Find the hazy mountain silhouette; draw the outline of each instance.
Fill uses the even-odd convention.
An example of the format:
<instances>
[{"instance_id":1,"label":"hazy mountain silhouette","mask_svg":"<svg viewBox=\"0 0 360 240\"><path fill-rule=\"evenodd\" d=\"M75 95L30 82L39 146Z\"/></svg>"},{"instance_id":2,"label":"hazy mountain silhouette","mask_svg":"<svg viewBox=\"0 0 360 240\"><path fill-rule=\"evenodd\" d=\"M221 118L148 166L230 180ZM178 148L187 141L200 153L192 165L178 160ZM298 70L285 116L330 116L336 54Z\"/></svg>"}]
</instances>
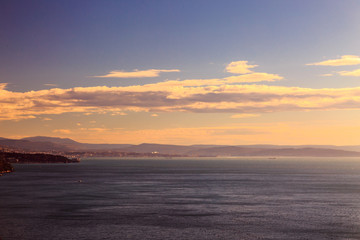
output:
<instances>
[{"instance_id":1,"label":"hazy mountain silhouette","mask_svg":"<svg viewBox=\"0 0 360 240\"><path fill-rule=\"evenodd\" d=\"M31 137L23 138L20 140L25 140L33 142L49 142L66 145L71 144L82 144L80 143L68 138L60 138L54 137L38 136L34 136L36 137Z\"/></svg>"},{"instance_id":2,"label":"hazy mountain silhouette","mask_svg":"<svg viewBox=\"0 0 360 240\"><path fill-rule=\"evenodd\" d=\"M268 145L264 144L254 145L240 145L236 146L222 145L194 145L188 146L144 143L139 145L125 144L96 144L80 143L71 139L67 138L48 137L42 136L35 136L16 140L14 139L0 138L0 146L17 150L30 151L60 151L64 152L75 151L115 151L124 152L147 153L156 152L162 154L167 154L193 156L205 156L209 157L222 156L294 156L333 157L360 157L360 146L343 146L321 145L301 145L297 146L285 145Z\"/></svg>"},{"instance_id":3,"label":"hazy mountain silhouette","mask_svg":"<svg viewBox=\"0 0 360 240\"><path fill-rule=\"evenodd\" d=\"M30 137L21 139L21 140L25 140L33 142L48 142L62 146L66 147L66 149L70 149L74 151L81 150L110 150L128 147L133 145L129 144L96 144L80 143L71 139L67 138L48 137L42 136L37 136L35 137Z\"/></svg>"}]
</instances>

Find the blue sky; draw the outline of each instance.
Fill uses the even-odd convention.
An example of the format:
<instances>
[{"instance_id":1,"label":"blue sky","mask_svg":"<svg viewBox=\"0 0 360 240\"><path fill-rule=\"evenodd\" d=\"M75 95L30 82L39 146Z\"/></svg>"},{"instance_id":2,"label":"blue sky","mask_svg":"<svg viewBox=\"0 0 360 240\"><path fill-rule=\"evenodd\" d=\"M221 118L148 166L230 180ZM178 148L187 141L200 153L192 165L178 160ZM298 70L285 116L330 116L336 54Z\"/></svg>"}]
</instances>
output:
<instances>
[{"instance_id":1,"label":"blue sky","mask_svg":"<svg viewBox=\"0 0 360 240\"><path fill-rule=\"evenodd\" d=\"M225 64L238 59L245 59L260 65L262 69L284 74L294 85L321 87L312 80L308 80L311 69L301 69L305 63L347 54L359 53L360 18L358 12L360 5L359 1L279 1L256 1L2 1L1 19L2 25L1 50L2 54L1 61L2 69L0 77L10 83L9 88L20 91L40 89L47 83L54 83L64 87L101 85L102 80L90 79L86 76L103 74L115 69L125 70L159 68L182 68L182 74L171 75L171 77L193 78L206 78L209 74L222 77ZM109 85L140 84L142 80L106 81Z\"/></svg>"},{"instance_id":2,"label":"blue sky","mask_svg":"<svg viewBox=\"0 0 360 240\"><path fill-rule=\"evenodd\" d=\"M114 87L144 85L172 80L181 81L191 79L221 79L234 75L224 69L232 62L247 61L247 65L258 65L252 71L280 75L282 80L263 83L268 86L297 87L315 89L335 88L334 89L359 87L359 76L339 76L339 71L352 71L358 68L353 65L332 66L328 65L305 65L332 59L339 59L345 55L360 56L360 14L360 2L355 0L319 0L315 1L303 0L189 1L31 1L2 0L0 4L0 83L6 84L6 94L18 95L25 92L46 90L56 88L64 90L79 87ZM51 112L38 112L39 105L32 112L31 119L8 119L1 123L8 129L5 136L16 137L35 135L55 135L63 132L63 136L76 137L75 130L63 125L63 117L73 118L78 112L67 111ZM123 111L122 118L134 116L117 128L130 129L130 122L135 122L144 117L135 114L162 115L158 113L163 111L172 116L167 120L156 118L158 122L166 122L167 129L175 129L170 123L180 119L176 127L192 128L199 126L194 122L201 122L214 128L230 124L229 116L236 113L234 109L213 115L212 119L220 119L214 123L205 115L190 112L186 116L182 116L187 110L146 109L133 112L127 108L121 109L117 108L117 112ZM98 78L112 71L132 72L136 69L141 70L158 69L162 70L177 69L177 72L161 72L157 77L117 78ZM107 119L106 123L92 128L105 129L116 128L114 122L120 121L106 114L97 116L92 112L92 118ZM41 128L43 118L51 119L52 127L46 133ZM83 108L77 118L89 122L93 121ZM34 125L34 130L22 134L15 129L25 128ZM263 123L272 122L266 109L265 117L261 115ZM185 119L193 119L195 126L183 125ZM140 121L139 125L133 129L153 129L144 127L144 122ZM192 140L173 140L174 143L183 143ZM294 116L305 113L292 109ZM318 117L313 117L310 121L323 120ZM90 137L81 140L96 141ZM126 140L113 138L113 142ZM288 110L277 114L289 114ZM249 83L254 87L260 83ZM107 105L98 102L93 105ZM244 109L238 112L248 114ZM70 131L55 131L59 129ZM282 119L280 115L275 119Z\"/></svg>"}]
</instances>

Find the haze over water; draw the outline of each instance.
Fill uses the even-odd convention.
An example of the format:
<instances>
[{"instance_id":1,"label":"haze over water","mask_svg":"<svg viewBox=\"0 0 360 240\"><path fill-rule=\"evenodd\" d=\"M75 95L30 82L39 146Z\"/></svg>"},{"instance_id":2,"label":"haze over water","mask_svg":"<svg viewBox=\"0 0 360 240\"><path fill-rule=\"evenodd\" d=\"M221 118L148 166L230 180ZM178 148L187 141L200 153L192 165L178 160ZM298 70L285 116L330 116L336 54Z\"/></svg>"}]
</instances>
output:
<instances>
[{"instance_id":1,"label":"haze over water","mask_svg":"<svg viewBox=\"0 0 360 240\"><path fill-rule=\"evenodd\" d=\"M14 239L162 239L360 239L360 159L345 158L281 159L240 158L233 159L85 159L80 164L30 165L16 165L16 172L1 177L0 220L0 236L1 240Z\"/></svg>"}]
</instances>

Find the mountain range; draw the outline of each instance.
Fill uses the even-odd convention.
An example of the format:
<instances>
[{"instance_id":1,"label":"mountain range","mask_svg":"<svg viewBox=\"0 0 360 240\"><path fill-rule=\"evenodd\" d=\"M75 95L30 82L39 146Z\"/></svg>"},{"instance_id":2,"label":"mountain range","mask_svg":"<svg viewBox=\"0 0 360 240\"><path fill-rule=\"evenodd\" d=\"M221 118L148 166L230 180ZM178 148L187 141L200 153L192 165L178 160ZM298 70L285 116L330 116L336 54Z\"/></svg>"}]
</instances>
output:
<instances>
[{"instance_id":1,"label":"mountain range","mask_svg":"<svg viewBox=\"0 0 360 240\"><path fill-rule=\"evenodd\" d=\"M59 152L98 152L111 151L122 152L145 153L153 153L188 156L206 156L210 157L221 156L299 156L303 157L307 156L318 157L360 157L360 146L344 146L322 145L300 145L296 146L286 145L238 145L234 146L226 145L192 145L188 146L180 145L175 145L155 144L145 143L137 145L129 144L97 144L81 143L68 138L62 138L38 136L19 139L14 139L0 138L0 147L12 149L20 151Z\"/></svg>"}]
</instances>

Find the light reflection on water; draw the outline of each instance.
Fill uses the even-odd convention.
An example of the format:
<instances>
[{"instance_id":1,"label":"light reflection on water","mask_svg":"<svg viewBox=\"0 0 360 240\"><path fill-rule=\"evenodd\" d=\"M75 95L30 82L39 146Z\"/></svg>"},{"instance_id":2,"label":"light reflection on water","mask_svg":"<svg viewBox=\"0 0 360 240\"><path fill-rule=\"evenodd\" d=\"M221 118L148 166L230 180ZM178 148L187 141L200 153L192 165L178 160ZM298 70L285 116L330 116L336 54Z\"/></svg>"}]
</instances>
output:
<instances>
[{"instance_id":1,"label":"light reflection on water","mask_svg":"<svg viewBox=\"0 0 360 240\"><path fill-rule=\"evenodd\" d=\"M16 165L17 172L0 177L0 236L1 240L12 239L201 239L360 239L360 159L323 159L299 159L213 159L199 160L182 159L160 160L132 159L103 159L83 160L80 164L34 165Z\"/></svg>"}]
</instances>

